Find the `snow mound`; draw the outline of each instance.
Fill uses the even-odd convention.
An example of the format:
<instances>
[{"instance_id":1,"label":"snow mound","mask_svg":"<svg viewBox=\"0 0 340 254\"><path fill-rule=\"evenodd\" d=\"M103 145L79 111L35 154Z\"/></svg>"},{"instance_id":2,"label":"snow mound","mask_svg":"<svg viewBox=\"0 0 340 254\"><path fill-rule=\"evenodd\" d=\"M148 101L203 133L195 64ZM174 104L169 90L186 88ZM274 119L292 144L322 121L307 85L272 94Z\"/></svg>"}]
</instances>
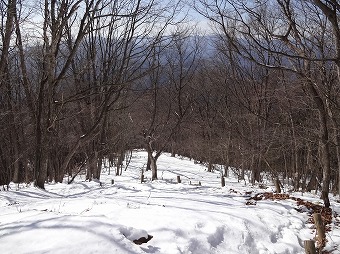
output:
<instances>
[{"instance_id":1,"label":"snow mound","mask_svg":"<svg viewBox=\"0 0 340 254\"><path fill-rule=\"evenodd\" d=\"M148 234L145 230L133 228L134 227L122 227L120 228L119 229L120 233L123 235L128 239L132 241L145 237L144 238L148 239Z\"/></svg>"}]
</instances>

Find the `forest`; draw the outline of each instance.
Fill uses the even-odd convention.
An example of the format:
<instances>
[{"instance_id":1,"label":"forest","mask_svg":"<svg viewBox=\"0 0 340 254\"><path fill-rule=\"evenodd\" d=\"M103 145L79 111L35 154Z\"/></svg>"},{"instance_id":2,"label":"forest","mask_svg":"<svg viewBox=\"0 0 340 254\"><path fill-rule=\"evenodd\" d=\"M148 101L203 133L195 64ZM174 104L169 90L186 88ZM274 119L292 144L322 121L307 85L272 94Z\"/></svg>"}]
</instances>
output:
<instances>
[{"instance_id":1,"label":"forest","mask_svg":"<svg viewBox=\"0 0 340 254\"><path fill-rule=\"evenodd\" d=\"M340 3L335 0L259 0L255 1L213 0L172 1L150 0L5 0L0 3L1 20L0 55L0 182L4 189L10 183L33 183L42 190L47 182L62 182L66 174L71 178L84 170L88 180L99 179L104 159L108 159L116 168L115 174L122 174L121 165L133 149L144 149L149 153L145 170L152 169L152 179L157 180L157 159L164 152L185 156L205 165L212 172L217 164L232 168L242 180L248 173L252 183L261 183L263 174L270 175L275 180L292 185L295 190L318 190L326 208L330 206L329 193L340 193ZM211 25L208 33L193 21L193 16L199 16Z\"/></svg>"}]
</instances>

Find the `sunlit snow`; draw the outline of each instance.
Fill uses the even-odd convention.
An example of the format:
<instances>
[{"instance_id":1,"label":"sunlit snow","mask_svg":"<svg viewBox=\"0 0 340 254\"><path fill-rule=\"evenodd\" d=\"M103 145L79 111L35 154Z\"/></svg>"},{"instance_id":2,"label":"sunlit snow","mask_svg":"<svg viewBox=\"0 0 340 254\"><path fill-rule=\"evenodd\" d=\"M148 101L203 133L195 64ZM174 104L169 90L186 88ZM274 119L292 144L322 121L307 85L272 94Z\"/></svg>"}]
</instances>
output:
<instances>
[{"instance_id":1,"label":"sunlit snow","mask_svg":"<svg viewBox=\"0 0 340 254\"><path fill-rule=\"evenodd\" d=\"M85 182L85 176L81 175L70 185L65 183L53 184L46 184L46 191L31 186L11 184L10 191L0 191L0 247L2 253L159 253L163 254L188 253L198 254L217 253L260 253L293 253L304 253L303 240L314 239L315 235L314 225L308 223L308 210L298 211L296 202L292 200L260 200L254 205L246 205L247 199L255 193L274 190L271 181L266 182L268 189L264 190L243 181L239 183L232 173L226 180L226 186L222 188L220 182L220 173L217 169L212 173L207 172L205 167L185 158L174 158L164 153L158 160L159 180L151 181L151 172L146 172L145 183L140 183L141 170L145 167L147 156L145 151L134 152L129 168L120 176L108 175L108 168L103 170L100 182ZM331 231L327 233L327 250L339 253L340 237L340 228L333 223ZM321 202L318 197L312 194L292 193L290 194L314 202ZM149 235L154 237L148 242L139 246L133 243L134 238ZM340 205L332 196L332 209L340 215ZM182 183L177 184L176 177L181 176Z\"/></svg>"}]
</instances>

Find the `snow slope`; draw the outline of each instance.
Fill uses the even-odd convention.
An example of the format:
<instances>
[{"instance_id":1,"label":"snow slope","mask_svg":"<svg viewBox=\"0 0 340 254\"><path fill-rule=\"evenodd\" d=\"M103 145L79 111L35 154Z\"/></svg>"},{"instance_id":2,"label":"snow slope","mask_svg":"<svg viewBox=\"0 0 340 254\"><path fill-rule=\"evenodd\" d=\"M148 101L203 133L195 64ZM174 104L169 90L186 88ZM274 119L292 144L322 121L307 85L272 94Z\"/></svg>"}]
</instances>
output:
<instances>
[{"instance_id":1,"label":"snow slope","mask_svg":"<svg viewBox=\"0 0 340 254\"><path fill-rule=\"evenodd\" d=\"M158 160L159 180L150 182L150 172L146 172L146 183L140 184L140 173L146 162L147 154L142 151L134 152L129 168L120 176L108 175L108 168L101 175L101 185L97 182L86 182L83 176L78 177L73 184L46 184L46 191L29 186L21 186L11 185L11 191L0 191L0 248L2 253L141 253L160 253L164 254L187 253L199 254L214 253L295 253L304 253L303 241L315 237L313 225L307 223L308 217L307 211L302 213L298 211L296 202L292 200L260 200L254 205L246 205L250 190L253 194L265 191L239 181L235 177L226 178L226 187L220 188L220 174L217 170L213 173L206 172L206 168L187 159L171 157L167 154L162 155ZM334 223L331 231L327 233L327 245L325 249L340 254L340 227ZM133 244L133 238L144 236L152 235L153 239L147 243L140 245ZM313 202L320 202L319 198L310 194L293 193L292 195ZM332 202L332 209L340 215L340 203ZM177 185L176 175L181 175L182 183ZM271 186L266 191L273 191ZM110 183L113 178L116 184ZM201 186L197 185L200 180Z\"/></svg>"}]
</instances>

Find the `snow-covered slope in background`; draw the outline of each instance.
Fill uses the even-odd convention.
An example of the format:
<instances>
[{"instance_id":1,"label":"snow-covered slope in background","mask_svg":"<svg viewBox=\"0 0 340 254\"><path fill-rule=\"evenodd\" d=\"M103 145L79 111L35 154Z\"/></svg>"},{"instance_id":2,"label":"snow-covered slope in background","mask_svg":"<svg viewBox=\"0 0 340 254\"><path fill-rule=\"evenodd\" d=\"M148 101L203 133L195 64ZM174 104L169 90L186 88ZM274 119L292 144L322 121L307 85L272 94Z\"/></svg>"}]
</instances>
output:
<instances>
[{"instance_id":1,"label":"snow-covered slope in background","mask_svg":"<svg viewBox=\"0 0 340 254\"><path fill-rule=\"evenodd\" d=\"M11 191L0 191L0 248L2 253L149 253L160 253L164 254L181 253L203 254L212 253L287 253L304 253L303 240L314 239L315 235L312 224L308 224L308 212L300 212L295 200L262 200L253 205L245 205L250 195L265 191L239 181L233 177L227 178L225 187L220 187L220 172L208 173L206 168L187 159L174 158L165 153L158 160L159 180L150 182L150 172L146 172L146 183L140 184L141 169L145 166L147 155L144 151L134 152L129 168L120 176L108 175L108 169L104 170L101 179L101 185L97 182L86 182L83 176L79 176L73 184L46 184L46 191L31 187L11 185ZM331 231L327 233L327 243L326 250L330 250L334 253L340 253L340 228L334 223ZM138 246L131 241L133 237L147 236L147 234L154 236L149 242ZM319 198L310 194L292 193L291 195L313 202L320 202ZM340 203L332 202L333 211L340 215ZM177 175L181 176L182 184L177 184L176 179ZM335 223L340 217L333 219ZM272 191L270 186L266 191ZM113 178L115 183L111 184Z\"/></svg>"}]
</instances>

